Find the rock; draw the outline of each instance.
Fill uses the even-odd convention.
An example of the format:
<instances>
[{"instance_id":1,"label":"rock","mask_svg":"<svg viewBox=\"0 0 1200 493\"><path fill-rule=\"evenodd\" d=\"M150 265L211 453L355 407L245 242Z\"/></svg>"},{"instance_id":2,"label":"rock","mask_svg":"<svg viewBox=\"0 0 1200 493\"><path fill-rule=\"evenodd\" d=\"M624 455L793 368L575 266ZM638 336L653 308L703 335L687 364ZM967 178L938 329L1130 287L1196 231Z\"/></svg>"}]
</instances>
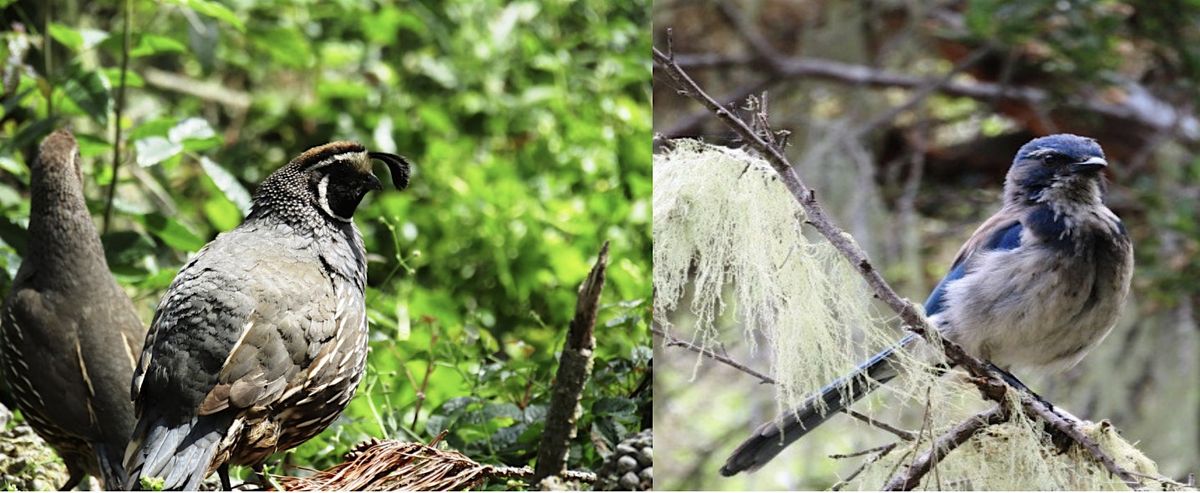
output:
<instances>
[{"instance_id":1,"label":"rock","mask_svg":"<svg viewBox=\"0 0 1200 493\"><path fill-rule=\"evenodd\" d=\"M623 456L618 459L617 464L617 470L622 473L631 471L635 471L638 467L639 463L634 457L628 456Z\"/></svg>"},{"instance_id":2,"label":"rock","mask_svg":"<svg viewBox=\"0 0 1200 493\"><path fill-rule=\"evenodd\" d=\"M618 483L624 489L633 491L639 489L639 477L633 472L631 471L624 474L621 478Z\"/></svg>"},{"instance_id":3,"label":"rock","mask_svg":"<svg viewBox=\"0 0 1200 493\"><path fill-rule=\"evenodd\" d=\"M653 456L652 443L653 439L652 430L644 430L636 434L628 437L615 446L612 453L606 458L604 463L597 472L598 478L595 488L599 490L612 490L643 491L653 489L653 475L652 468Z\"/></svg>"},{"instance_id":4,"label":"rock","mask_svg":"<svg viewBox=\"0 0 1200 493\"><path fill-rule=\"evenodd\" d=\"M0 490L32 491L37 490L53 490L65 483L67 476L65 467L51 448L26 424L20 424L6 431L0 426Z\"/></svg>"},{"instance_id":5,"label":"rock","mask_svg":"<svg viewBox=\"0 0 1200 493\"><path fill-rule=\"evenodd\" d=\"M643 447L639 452L637 456L638 461L640 465L644 467L652 465L653 461L653 456L652 447Z\"/></svg>"}]
</instances>

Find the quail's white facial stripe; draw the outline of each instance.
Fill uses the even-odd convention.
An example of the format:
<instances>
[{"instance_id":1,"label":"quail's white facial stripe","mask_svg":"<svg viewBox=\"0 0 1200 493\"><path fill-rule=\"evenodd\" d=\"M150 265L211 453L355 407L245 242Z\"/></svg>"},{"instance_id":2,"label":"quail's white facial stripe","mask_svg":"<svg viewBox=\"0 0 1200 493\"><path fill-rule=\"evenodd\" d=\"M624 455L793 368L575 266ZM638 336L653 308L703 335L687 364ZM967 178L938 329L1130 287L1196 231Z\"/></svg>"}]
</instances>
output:
<instances>
[{"instance_id":1,"label":"quail's white facial stripe","mask_svg":"<svg viewBox=\"0 0 1200 493\"><path fill-rule=\"evenodd\" d=\"M307 167L305 171L310 171L318 169L337 163L347 162L360 169L364 167L362 163L369 163L368 153L364 151L362 152L353 152L337 154L331 156ZM369 164L365 165L369 170Z\"/></svg>"},{"instance_id":2,"label":"quail's white facial stripe","mask_svg":"<svg viewBox=\"0 0 1200 493\"><path fill-rule=\"evenodd\" d=\"M328 191L329 175L325 175L320 180L317 187L318 189L318 202L323 211L329 215L341 221L349 223L353 220L350 218L341 216L335 213L331 208L328 201Z\"/></svg>"}]
</instances>

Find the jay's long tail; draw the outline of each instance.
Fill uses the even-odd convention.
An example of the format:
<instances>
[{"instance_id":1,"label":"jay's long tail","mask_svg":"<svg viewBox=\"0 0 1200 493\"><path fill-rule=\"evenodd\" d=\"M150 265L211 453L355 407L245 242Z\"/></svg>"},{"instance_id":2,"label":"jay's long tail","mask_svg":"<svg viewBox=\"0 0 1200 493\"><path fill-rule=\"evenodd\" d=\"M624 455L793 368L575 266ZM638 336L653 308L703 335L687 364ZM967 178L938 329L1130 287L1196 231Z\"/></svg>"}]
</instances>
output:
<instances>
[{"instance_id":1,"label":"jay's long tail","mask_svg":"<svg viewBox=\"0 0 1200 493\"><path fill-rule=\"evenodd\" d=\"M758 427L752 436L737 447L720 471L723 476L731 476L743 471L756 470L771 460L793 442L823 423L833 414L845 409L899 374L893 357L897 350L915 341L918 337L910 333L895 345L877 354L862 364L853 372L829 384L818 393L808 398L802 406Z\"/></svg>"}]
</instances>

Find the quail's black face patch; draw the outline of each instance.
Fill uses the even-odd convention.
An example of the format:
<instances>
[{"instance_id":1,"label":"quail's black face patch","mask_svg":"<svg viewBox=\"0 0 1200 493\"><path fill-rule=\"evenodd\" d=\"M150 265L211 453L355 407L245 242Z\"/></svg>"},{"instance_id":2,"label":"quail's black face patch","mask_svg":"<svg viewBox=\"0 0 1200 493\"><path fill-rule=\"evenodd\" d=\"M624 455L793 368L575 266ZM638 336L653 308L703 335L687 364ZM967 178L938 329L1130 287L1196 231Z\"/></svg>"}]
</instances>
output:
<instances>
[{"instance_id":1,"label":"quail's black face patch","mask_svg":"<svg viewBox=\"0 0 1200 493\"><path fill-rule=\"evenodd\" d=\"M348 222L367 193L381 188L378 180L371 174L361 172L347 164L336 163L314 171L310 177L310 184L319 206L327 213L340 220Z\"/></svg>"}]
</instances>

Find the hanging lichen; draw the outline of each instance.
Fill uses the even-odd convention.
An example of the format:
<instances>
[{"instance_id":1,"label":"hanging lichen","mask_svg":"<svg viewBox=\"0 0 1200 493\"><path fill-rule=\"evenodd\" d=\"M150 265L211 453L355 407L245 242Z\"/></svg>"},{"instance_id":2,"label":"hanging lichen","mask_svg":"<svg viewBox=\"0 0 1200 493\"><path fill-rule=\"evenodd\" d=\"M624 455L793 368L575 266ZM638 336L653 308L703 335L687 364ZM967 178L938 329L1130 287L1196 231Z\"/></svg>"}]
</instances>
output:
<instances>
[{"instance_id":1,"label":"hanging lichen","mask_svg":"<svg viewBox=\"0 0 1200 493\"><path fill-rule=\"evenodd\" d=\"M722 338L717 321L733 310L737 326L742 327L744 339L753 345L758 334L767 342L780 407L791 407L831 378L849 369L861 355L845 349L861 345L850 338L864 334L877 348L891 337L872 315L870 294L857 274L825 241L809 241L802 230L804 215L765 161L741 150L717 147L691 140L677 140L672 151L655 156L653 206L655 318L659 324L670 326L670 316L684 303L696 321L689 331L700 345L710 346Z\"/></svg>"}]
</instances>

